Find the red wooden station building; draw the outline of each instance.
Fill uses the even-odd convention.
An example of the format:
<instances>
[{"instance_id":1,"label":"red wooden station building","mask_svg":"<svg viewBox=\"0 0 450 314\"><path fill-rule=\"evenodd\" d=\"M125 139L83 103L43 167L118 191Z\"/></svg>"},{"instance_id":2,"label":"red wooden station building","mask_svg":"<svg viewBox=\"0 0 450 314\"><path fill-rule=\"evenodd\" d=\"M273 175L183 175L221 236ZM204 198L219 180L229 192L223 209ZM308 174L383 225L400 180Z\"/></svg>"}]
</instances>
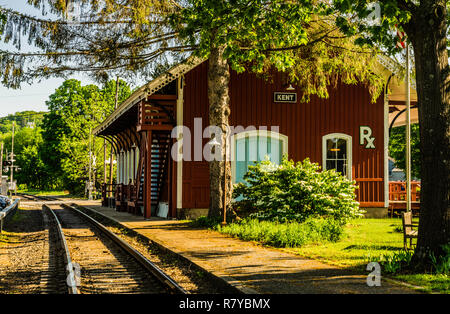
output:
<instances>
[{"instance_id":1,"label":"red wooden station building","mask_svg":"<svg viewBox=\"0 0 450 314\"><path fill-rule=\"evenodd\" d=\"M230 156L237 157L231 163L233 182L240 182L249 165L266 157L277 163L284 154L297 162L307 158L327 169L335 169L357 182L357 201L371 216L382 216L386 214L389 203L388 158L388 138L390 122L404 103L405 88L402 80L394 75L387 59L380 57L380 71L388 80L389 87L374 103L367 88L361 85L338 84L336 88L329 88L329 98L324 99L314 96L306 103L300 101L300 92L296 86L289 84L286 74L278 73L269 81L250 73L238 74L232 71L230 81L230 100L231 112L229 124L233 126L242 126L241 131L229 137ZM207 89L207 61L191 58L140 88L123 103L94 131L96 135L107 139L113 146L117 161L117 183L114 197L117 210L131 212L148 218L152 216L173 217L193 217L205 214L209 205L209 163L194 148L196 143L206 144L211 140L203 135L203 129L209 125L209 115ZM192 147L188 158L171 158L174 144L183 139L183 156L186 157L188 144ZM191 134L172 132L176 126L188 128ZM103 200L106 205L106 186L103 190ZM415 91L411 89L412 101L416 101Z\"/></svg>"}]
</instances>

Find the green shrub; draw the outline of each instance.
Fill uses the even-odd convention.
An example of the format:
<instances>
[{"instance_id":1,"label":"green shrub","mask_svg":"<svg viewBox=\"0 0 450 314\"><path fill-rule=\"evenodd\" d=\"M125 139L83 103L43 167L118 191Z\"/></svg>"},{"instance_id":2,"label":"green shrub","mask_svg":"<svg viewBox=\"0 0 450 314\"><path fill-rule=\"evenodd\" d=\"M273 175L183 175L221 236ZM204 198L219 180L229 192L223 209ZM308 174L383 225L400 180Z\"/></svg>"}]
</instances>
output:
<instances>
[{"instance_id":1,"label":"green shrub","mask_svg":"<svg viewBox=\"0 0 450 314\"><path fill-rule=\"evenodd\" d=\"M217 225L216 229L221 232L247 241L256 241L268 245L285 248L290 247L299 247L309 243L318 243L331 241L336 242L342 237L343 229L341 223L332 219L316 218L310 218L301 223L297 222L287 222L283 223L268 221L260 221L257 219L245 219L237 223L229 224L225 226Z\"/></svg>"},{"instance_id":2,"label":"green shrub","mask_svg":"<svg viewBox=\"0 0 450 314\"><path fill-rule=\"evenodd\" d=\"M401 250L403 251L394 252L390 254L384 254L380 256L376 257L368 256L366 258L367 262L378 262L382 267L384 271L388 273L395 274L410 268L413 255L413 251L409 251ZM444 254L437 257L433 254L430 254L430 259L432 268L431 272L435 274L439 274L446 275L450 273L450 244L442 246Z\"/></svg>"},{"instance_id":3,"label":"green shrub","mask_svg":"<svg viewBox=\"0 0 450 314\"><path fill-rule=\"evenodd\" d=\"M443 251L442 255L437 257L433 254L430 255L431 262L433 267L433 271L437 274L450 274L450 244L448 244L442 246Z\"/></svg>"},{"instance_id":4,"label":"green shrub","mask_svg":"<svg viewBox=\"0 0 450 314\"><path fill-rule=\"evenodd\" d=\"M244 177L245 183L240 183L235 186L233 194L234 198L242 198L235 202L234 207L239 214L248 215L259 220L266 220L282 222L289 221L303 222L310 217L328 217L344 225L349 219L362 216L362 212L359 208L359 204L355 199L355 183L334 170L320 171L319 164L311 163L308 158L302 162L295 163L284 157L282 162L279 166L268 161L264 161L253 166L249 166L249 170Z\"/></svg>"},{"instance_id":5,"label":"green shrub","mask_svg":"<svg viewBox=\"0 0 450 314\"><path fill-rule=\"evenodd\" d=\"M367 263L374 262L378 262L381 266L384 272L388 273L393 274L397 273L403 269L407 268L410 264L413 255L413 251L406 251L402 250L402 251L395 252L388 254L384 254L378 257L374 257L368 256L367 259Z\"/></svg>"}]
</instances>

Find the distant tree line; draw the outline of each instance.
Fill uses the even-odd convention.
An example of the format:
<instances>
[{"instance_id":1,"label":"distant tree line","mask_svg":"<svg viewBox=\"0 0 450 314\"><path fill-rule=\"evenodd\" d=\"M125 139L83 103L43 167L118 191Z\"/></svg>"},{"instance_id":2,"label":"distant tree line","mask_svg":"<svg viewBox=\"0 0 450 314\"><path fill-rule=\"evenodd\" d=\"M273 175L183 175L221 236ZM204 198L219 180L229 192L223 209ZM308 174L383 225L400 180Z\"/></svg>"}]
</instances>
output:
<instances>
[{"instance_id":1,"label":"distant tree line","mask_svg":"<svg viewBox=\"0 0 450 314\"><path fill-rule=\"evenodd\" d=\"M6 152L11 152L12 140L12 123L16 121L14 144L15 163L20 169L13 175L20 187L25 189L42 190L66 190L75 195L83 195L88 178L89 162L89 141L91 141L93 155L92 161L92 175L98 189L104 170L104 140L89 136L89 132L105 119L114 110L116 89L116 81L110 81L101 87L92 84L83 86L79 80L70 79L61 84L50 97L46 103L49 112L35 112L31 111L21 112L0 119L0 139L4 144L4 160L7 156ZM124 81L119 81L119 104L131 95L131 87ZM107 144L107 156L110 156L111 146Z\"/></svg>"},{"instance_id":2,"label":"distant tree line","mask_svg":"<svg viewBox=\"0 0 450 314\"><path fill-rule=\"evenodd\" d=\"M12 129L13 122L15 122L17 130L25 127L33 127L37 125L40 125L43 119L45 112L24 111L22 112L18 112L14 114L10 114L5 117L0 117L0 136L4 136L6 134L11 133Z\"/></svg>"}]
</instances>

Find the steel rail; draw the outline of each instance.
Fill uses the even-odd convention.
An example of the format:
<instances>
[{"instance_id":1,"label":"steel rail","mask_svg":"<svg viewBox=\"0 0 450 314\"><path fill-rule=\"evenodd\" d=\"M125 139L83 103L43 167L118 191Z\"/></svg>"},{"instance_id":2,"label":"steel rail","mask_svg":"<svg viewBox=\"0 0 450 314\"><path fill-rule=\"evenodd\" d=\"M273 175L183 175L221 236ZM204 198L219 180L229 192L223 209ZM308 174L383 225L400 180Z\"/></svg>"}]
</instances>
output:
<instances>
[{"instance_id":1,"label":"steel rail","mask_svg":"<svg viewBox=\"0 0 450 314\"><path fill-rule=\"evenodd\" d=\"M65 253L64 257L66 264L67 281L68 289L69 294L78 294L78 290L76 286L76 279L75 275L73 271L73 266L70 254L65 236L58 218L52 209L48 205L44 204L43 208L47 209L52 215L55 221L58 231L58 236L60 239L62 247Z\"/></svg>"},{"instance_id":2,"label":"steel rail","mask_svg":"<svg viewBox=\"0 0 450 314\"><path fill-rule=\"evenodd\" d=\"M30 194L22 193L17 193L17 194L22 196L29 200L35 199L45 201L55 201L59 200L57 198L53 198L45 196L39 196Z\"/></svg>"},{"instance_id":3,"label":"steel rail","mask_svg":"<svg viewBox=\"0 0 450 314\"><path fill-rule=\"evenodd\" d=\"M15 212L17 209L19 205L20 201L20 199L16 199L11 205L0 211L0 233L2 233L3 229L4 221L10 214Z\"/></svg>"},{"instance_id":4,"label":"steel rail","mask_svg":"<svg viewBox=\"0 0 450 314\"><path fill-rule=\"evenodd\" d=\"M153 275L162 283L167 286L172 293L177 294L186 294L188 293L171 278L145 257L125 241L112 232L102 224L90 216L84 213L78 209L72 206L65 204L60 205L73 211L81 216L91 223L107 236L115 243L119 246L145 268ZM84 207L83 208L94 213L96 212Z\"/></svg>"}]
</instances>

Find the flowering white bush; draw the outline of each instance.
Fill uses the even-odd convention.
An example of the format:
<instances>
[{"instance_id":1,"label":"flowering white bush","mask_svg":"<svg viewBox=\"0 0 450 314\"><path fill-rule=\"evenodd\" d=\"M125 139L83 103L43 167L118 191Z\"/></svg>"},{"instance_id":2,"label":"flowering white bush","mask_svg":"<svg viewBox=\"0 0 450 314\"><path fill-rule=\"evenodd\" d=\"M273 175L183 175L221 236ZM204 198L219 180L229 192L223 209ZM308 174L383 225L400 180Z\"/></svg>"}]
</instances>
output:
<instances>
[{"instance_id":1,"label":"flowering white bush","mask_svg":"<svg viewBox=\"0 0 450 314\"><path fill-rule=\"evenodd\" d=\"M235 198L242 196L241 200L235 202L234 206L238 213L250 214L251 217L261 220L282 221L295 221L302 222L311 217L318 217L331 218L342 224L346 223L349 219L361 216L363 212L359 209L359 204L356 200L355 191L356 187L355 182L349 180L344 176L334 170L320 171L320 165L312 163L307 159L302 162L295 163L284 157L281 165L274 165L268 160L249 167L249 171L244 177L245 183L240 183L236 185L233 193Z\"/></svg>"}]
</instances>

